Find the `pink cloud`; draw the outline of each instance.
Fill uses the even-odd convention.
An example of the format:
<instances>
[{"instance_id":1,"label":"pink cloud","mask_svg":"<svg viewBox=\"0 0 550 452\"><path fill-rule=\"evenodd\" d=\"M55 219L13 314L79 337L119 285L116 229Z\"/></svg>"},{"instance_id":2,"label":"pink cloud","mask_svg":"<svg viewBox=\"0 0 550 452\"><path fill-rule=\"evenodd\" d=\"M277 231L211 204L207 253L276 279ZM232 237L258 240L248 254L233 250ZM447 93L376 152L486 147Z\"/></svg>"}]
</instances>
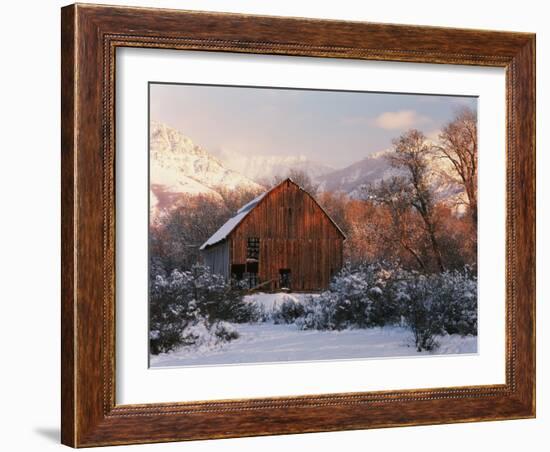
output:
<instances>
[{"instance_id":1,"label":"pink cloud","mask_svg":"<svg viewBox=\"0 0 550 452\"><path fill-rule=\"evenodd\" d=\"M373 121L373 124L381 128L389 130L393 130L408 129L428 123L431 121L429 117L421 115L417 112L413 110L401 110L394 112L385 112L376 117Z\"/></svg>"}]
</instances>

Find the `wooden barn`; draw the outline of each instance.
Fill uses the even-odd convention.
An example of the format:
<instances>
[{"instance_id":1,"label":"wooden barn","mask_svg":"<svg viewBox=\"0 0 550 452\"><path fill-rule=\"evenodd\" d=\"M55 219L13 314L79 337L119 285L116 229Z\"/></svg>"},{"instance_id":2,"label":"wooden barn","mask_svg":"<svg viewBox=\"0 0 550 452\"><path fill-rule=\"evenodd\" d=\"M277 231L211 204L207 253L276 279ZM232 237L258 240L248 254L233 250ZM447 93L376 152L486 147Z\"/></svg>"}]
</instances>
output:
<instances>
[{"instance_id":1,"label":"wooden barn","mask_svg":"<svg viewBox=\"0 0 550 452\"><path fill-rule=\"evenodd\" d=\"M251 287L267 291L287 290L294 291L319 291L327 288L333 275L341 269L343 261L343 243L345 236L339 227L320 206L314 198L290 179L286 180L253 200L244 206L201 246L205 263L214 272L236 280L246 279Z\"/></svg>"}]
</instances>

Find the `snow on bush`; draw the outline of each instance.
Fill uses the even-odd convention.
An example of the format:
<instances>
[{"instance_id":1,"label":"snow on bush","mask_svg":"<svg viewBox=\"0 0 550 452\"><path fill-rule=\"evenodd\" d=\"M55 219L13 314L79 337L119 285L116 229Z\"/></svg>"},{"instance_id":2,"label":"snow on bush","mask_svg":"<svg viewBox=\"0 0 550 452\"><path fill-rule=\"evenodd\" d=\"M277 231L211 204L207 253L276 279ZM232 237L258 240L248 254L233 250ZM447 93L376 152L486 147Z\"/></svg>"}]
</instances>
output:
<instances>
[{"instance_id":1,"label":"snow on bush","mask_svg":"<svg viewBox=\"0 0 550 452\"><path fill-rule=\"evenodd\" d=\"M432 274L404 270L394 266L382 263L356 266L346 265L333 279L328 290L320 294L264 294L244 295L243 291L236 289L220 275L212 274L207 267L197 265L188 271L175 270L168 276L160 274L151 282L150 317L150 345L152 354L167 352L179 346L194 346L219 344L238 338L238 333L230 323L250 323L271 321L276 324L295 324L299 329L334 330L404 324L411 330L417 350L432 350L439 347L435 337L448 334L477 335L477 280L474 272L469 269Z\"/></svg>"},{"instance_id":2,"label":"snow on bush","mask_svg":"<svg viewBox=\"0 0 550 452\"><path fill-rule=\"evenodd\" d=\"M181 334L181 341L179 345L181 346L197 348L211 348L238 338L239 334L235 327L229 323L224 321L218 321L210 324L204 319L200 319L186 327Z\"/></svg>"},{"instance_id":3,"label":"snow on bush","mask_svg":"<svg viewBox=\"0 0 550 452\"><path fill-rule=\"evenodd\" d=\"M468 267L461 271L454 271L428 275L410 271L399 271L396 280L392 286L390 295L399 303L401 313L413 334L417 351L432 350L438 347L436 336L448 334L477 335L477 279Z\"/></svg>"},{"instance_id":4,"label":"snow on bush","mask_svg":"<svg viewBox=\"0 0 550 452\"><path fill-rule=\"evenodd\" d=\"M384 310L383 292L386 282L381 279L380 266L364 265L353 268L347 264L333 279L328 290L324 292L318 297L310 297L305 304L305 314L298 324L302 329L339 330L351 327L363 328L383 324L384 320L381 316Z\"/></svg>"},{"instance_id":5,"label":"snow on bush","mask_svg":"<svg viewBox=\"0 0 550 452\"><path fill-rule=\"evenodd\" d=\"M399 281L394 289L398 288L395 295L396 299L400 303L402 315L413 334L416 348L419 352L423 350L432 350L438 347L436 336L443 333L443 311L440 298L435 289L439 279L414 272L403 272Z\"/></svg>"},{"instance_id":6,"label":"snow on bush","mask_svg":"<svg viewBox=\"0 0 550 452\"><path fill-rule=\"evenodd\" d=\"M215 324L214 330L214 334L220 341L227 342L238 338L239 334L237 330L233 325L229 323L224 321L220 321Z\"/></svg>"},{"instance_id":7,"label":"snow on bush","mask_svg":"<svg viewBox=\"0 0 550 452\"><path fill-rule=\"evenodd\" d=\"M202 346L216 342L215 336L212 331L209 327L204 319L199 319L195 322L187 325L185 329L181 332L180 337L180 343L177 345L192 346Z\"/></svg>"},{"instance_id":8,"label":"snow on bush","mask_svg":"<svg viewBox=\"0 0 550 452\"><path fill-rule=\"evenodd\" d=\"M290 324L295 322L296 320L304 315L305 311L304 305L294 298L284 295L282 303L274 305L271 315L272 320L276 324Z\"/></svg>"},{"instance_id":9,"label":"snow on bush","mask_svg":"<svg viewBox=\"0 0 550 452\"><path fill-rule=\"evenodd\" d=\"M211 273L207 266L195 265L188 271L175 270L168 276L158 275L151 281L150 296L150 348L152 355L169 351L180 345L193 345L205 340L209 336L214 336L220 340L227 341L235 338L235 331L231 331L226 321L245 322L255 317L255 306L243 301L241 293L232 289L222 276Z\"/></svg>"},{"instance_id":10,"label":"snow on bush","mask_svg":"<svg viewBox=\"0 0 550 452\"><path fill-rule=\"evenodd\" d=\"M292 293L281 293L279 292L271 293L257 292L259 293L249 294L244 296L244 300L253 306L250 310L252 313L250 322L265 322L272 321L277 324L292 323L304 313L303 306L305 300L311 296L319 296L316 294Z\"/></svg>"},{"instance_id":11,"label":"snow on bush","mask_svg":"<svg viewBox=\"0 0 550 452\"><path fill-rule=\"evenodd\" d=\"M340 273L335 276L328 290L317 297L309 297L303 305L304 314L294 321L300 329L339 330L350 328L362 328L398 324L402 318L413 334L415 345L419 351L437 349L436 336L446 334L477 335L477 280L474 273L468 267L463 270L426 275L415 271L408 271L382 264L375 265L345 266Z\"/></svg>"},{"instance_id":12,"label":"snow on bush","mask_svg":"<svg viewBox=\"0 0 550 452\"><path fill-rule=\"evenodd\" d=\"M477 321L477 278L470 268L466 267L463 271L459 271L447 272L441 275L442 282L440 288L440 295L446 302L445 307L444 326L445 332L449 334L472 335L477 335L478 324Z\"/></svg>"}]
</instances>

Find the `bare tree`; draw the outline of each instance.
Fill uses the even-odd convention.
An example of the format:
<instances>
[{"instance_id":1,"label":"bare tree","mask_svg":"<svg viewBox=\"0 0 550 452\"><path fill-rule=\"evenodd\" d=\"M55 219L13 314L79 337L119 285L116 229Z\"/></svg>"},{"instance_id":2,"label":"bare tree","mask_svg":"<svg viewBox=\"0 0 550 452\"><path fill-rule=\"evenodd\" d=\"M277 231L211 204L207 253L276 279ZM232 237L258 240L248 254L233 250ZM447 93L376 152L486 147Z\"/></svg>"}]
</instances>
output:
<instances>
[{"instance_id":1,"label":"bare tree","mask_svg":"<svg viewBox=\"0 0 550 452\"><path fill-rule=\"evenodd\" d=\"M464 108L458 112L455 118L446 125L439 136L440 145L436 147L439 154L450 161L457 175L457 180L464 188L468 201L468 205L469 211L474 227L477 227L477 152L478 148L477 129L477 114L472 108Z\"/></svg>"},{"instance_id":2,"label":"bare tree","mask_svg":"<svg viewBox=\"0 0 550 452\"><path fill-rule=\"evenodd\" d=\"M254 187L240 186L233 188L228 188L224 186L219 186L214 188L221 196L226 207L229 212L235 212L263 192L265 189Z\"/></svg>"},{"instance_id":3,"label":"bare tree","mask_svg":"<svg viewBox=\"0 0 550 452\"><path fill-rule=\"evenodd\" d=\"M289 178L314 197L317 193L320 185L312 180L308 173L302 170L290 169L287 174L283 176L279 175L273 177L271 184L272 187L277 185L287 178Z\"/></svg>"},{"instance_id":4,"label":"bare tree","mask_svg":"<svg viewBox=\"0 0 550 452\"><path fill-rule=\"evenodd\" d=\"M413 194L408 180L400 176L395 176L389 179L380 181L377 185L364 186L362 189L363 198L388 207L391 217L391 223L389 228L380 231L383 235L382 239L388 241L397 240L399 244L416 262L421 270L426 271L427 266L421 252L417 247L418 241L416 240L414 223L410 217L412 200Z\"/></svg>"},{"instance_id":5,"label":"bare tree","mask_svg":"<svg viewBox=\"0 0 550 452\"><path fill-rule=\"evenodd\" d=\"M166 273L170 273L173 269L188 270L195 264L200 261L200 246L228 219L233 215L219 198L201 194L193 196L189 195L182 196L177 206L172 209L161 221L150 228L150 258L156 269L162 268Z\"/></svg>"},{"instance_id":6,"label":"bare tree","mask_svg":"<svg viewBox=\"0 0 550 452\"><path fill-rule=\"evenodd\" d=\"M420 215L424 223L425 229L431 245L432 250L438 266L441 271L445 270L440 247L436 235L436 223L434 213L434 198L429 181L430 172L429 159L430 154L433 152L432 147L427 141L423 133L415 129L411 129L403 134L398 138L393 140L394 152L388 157L392 166L405 170L407 177L410 193L410 203Z\"/></svg>"},{"instance_id":7,"label":"bare tree","mask_svg":"<svg viewBox=\"0 0 550 452\"><path fill-rule=\"evenodd\" d=\"M341 192L328 192L327 191L318 193L317 200L321 206L347 236L350 226L346 214L347 205L350 200L349 196L345 193Z\"/></svg>"}]
</instances>

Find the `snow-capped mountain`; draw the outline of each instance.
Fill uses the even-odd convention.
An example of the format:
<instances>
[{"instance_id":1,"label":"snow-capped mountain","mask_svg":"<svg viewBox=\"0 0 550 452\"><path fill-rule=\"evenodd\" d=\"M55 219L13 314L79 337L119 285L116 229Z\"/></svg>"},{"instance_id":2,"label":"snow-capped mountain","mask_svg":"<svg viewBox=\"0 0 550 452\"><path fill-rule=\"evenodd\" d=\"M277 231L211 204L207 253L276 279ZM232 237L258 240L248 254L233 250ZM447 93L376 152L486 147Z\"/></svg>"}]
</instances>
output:
<instances>
[{"instance_id":1,"label":"snow-capped mountain","mask_svg":"<svg viewBox=\"0 0 550 452\"><path fill-rule=\"evenodd\" d=\"M179 195L186 194L194 195L199 194L207 194L222 199L216 189L220 187L231 189L242 187L262 191L262 187L255 182L237 172L227 168L214 156L193 142L179 131L159 122L152 121L150 127L150 163L151 209L153 213L171 204Z\"/></svg>"},{"instance_id":2,"label":"snow-capped mountain","mask_svg":"<svg viewBox=\"0 0 550 452\"><path fill-rule=\"evenodd\" d=\"M308 173L313 180L319 183L319 191L342 191L353 197L359 197L363 187L397 175L402 171L391 166L388 157L392 151L384 150L371 155L342 169L334 170L327 166L310 160L304 156L247 156L237 152L223 151L216 157L193 142L179 131L164 124L152 120L150 132L150 204L151 214L155 217L165 210L176 204L183 195L193 195L204 194L223 200L218 191L221 187L229 189L242 188L250 189L260 192L266 189L260 183L272 180L273 176L285 176L292 170L300 170ZM454 205L459 206L464 200L463 188L449 180L450 163L446 160L434 158L430 164L434 170L431 177L433 186L439 199Z\"/></svg>"},{"instance_id":3,"label":"snow-capped mountain","mask_svg":"<svg viewBox=\"0 0 550 452\"><path fill-rule=\"evenodd\" d=\"M305 156L301 155L259 155L248 156L235 151L223 150L216 154L226 167L238 172L255 181L261 183L272 180L276 176L284 177L292 170L302 171L308 174L313 180L317 180L321 176L333 171L334 169L324 164L309 159Z\"/></svg>"},{"instance_id":4,"label":"snow-capped mountain","mask_svg":"<svg viewBox=\"0 0 550 452\"><path fill-rule=\"evenodd\" d=\"M379 181L390 177L399 174L399 170L392 168L387 158L391 151L385 150L373 154L342 169L323 175L318 178L320 185L319 189L322 191L339 191L351 194L363 185L373 184Z\"/></svg>"},{"instance_id":5,"label":"snow-capped mountain","mask_svg":"<svg viewBox=\"0 0 550 452\"><path fill-rule=\"evenodd\" d=\"M365 158L342 169L318 177L320 184L319 191L338 191L347 193L352 197L360 197L362 187L377 183L393 176L404 174L404 170L392 167L388 158L391 154L392 150L384 150L372 154ZM462 186L452 181L449 175L453 174L452 165L448 160L432 157L430 164L432 171L430 178L430 182L434 189L438 199L456 207L459 212L465 200L465 195Z\"/></svg>"}]
</instances>

